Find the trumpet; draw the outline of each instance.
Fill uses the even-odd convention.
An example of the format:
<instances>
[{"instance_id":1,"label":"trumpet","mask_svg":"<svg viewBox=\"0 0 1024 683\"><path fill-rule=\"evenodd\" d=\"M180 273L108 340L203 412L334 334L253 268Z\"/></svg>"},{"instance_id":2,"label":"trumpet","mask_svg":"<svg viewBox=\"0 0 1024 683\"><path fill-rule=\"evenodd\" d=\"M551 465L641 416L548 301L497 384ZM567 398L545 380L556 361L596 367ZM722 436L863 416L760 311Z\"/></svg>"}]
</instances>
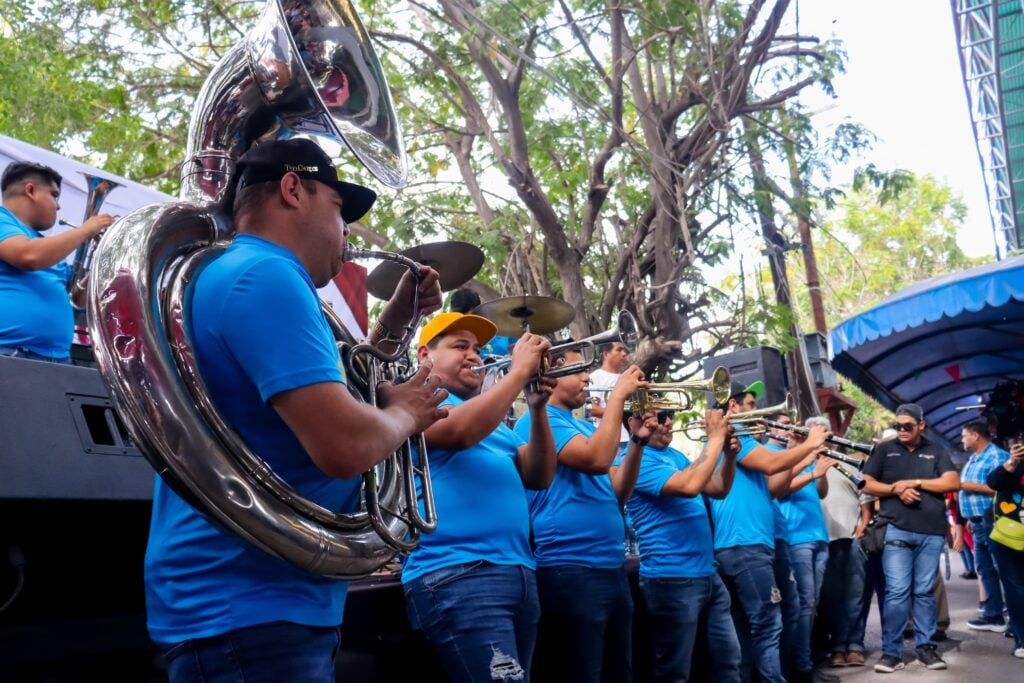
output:
<instances>
[{"instance_id":1,"label":"trumpet","mask_svg":"<svg viewBox=\"0 0 1024 683\"><path fill-rule=\"evenodd\" d=\"M715 369L710 378L699 381L689 381L666 383L650 383L647 389L641 389L633 394L628 405L630 411L635 414L641 414L648 411L671 410L688 410L693 406L689 398L689 393L704 392L713 393L715 403L724 403L729 397L731 382L730 374L726 368L720 366ZM685 401L669 401L659 395L667 393L677 394L685 398Z\"/></svg>"},{"instance_id":2,"label":"trumpet","mask_svg":"<svg viewBox=\"0 0 1024 683\"><path fill-rule=\"evenodd\" d=\"M539 375L550 378L558 378L589 371L600 365L601 357L597 350L599 346L615 343L621 343L628 353L633 353L636 349L638 339L637 324L633 315L629 311L621 310L618 315L616 326L609 330L581 340L554 345L548 351L547 358L543 361ZM472 372L498 371L507 369L513 363L510 355L491 363L472 367ZM581 361L552 365L548 359L567 354L576 353L582 356Z\"/></svg>"},{"instance_id":3,"label":"trumpet","mask_svg":"<svg viewBox=\"0 0 1024 683\"><path fill-rule=\"evenodd\" d=\"M785 414L795 420L797 416L797 407L791 395L787 393L784 401L778 404L759 409L731 414L727 416L729 424L740 427L732 432L732 436L753 436L763 434L766 430L764 417ZM682 430L687 437L698 441L703 439L705 435L705 426L703 420L686 424Z\"/></svg>"}]
</instances>

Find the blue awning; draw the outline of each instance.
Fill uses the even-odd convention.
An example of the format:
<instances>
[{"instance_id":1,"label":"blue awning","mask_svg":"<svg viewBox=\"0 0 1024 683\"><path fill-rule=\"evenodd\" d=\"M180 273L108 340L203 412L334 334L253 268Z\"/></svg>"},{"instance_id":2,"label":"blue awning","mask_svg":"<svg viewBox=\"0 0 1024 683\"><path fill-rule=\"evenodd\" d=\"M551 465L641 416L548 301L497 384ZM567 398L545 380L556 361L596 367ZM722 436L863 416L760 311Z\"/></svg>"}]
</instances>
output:
<instances>
[{"instance_id":1,"label":"blue awning","mask_svg":"<svg viewBox=\"0 0 1024 683\"><path fill-rule=\"evenodd\" d=\"M1003 381L1024 379L1024 255L965 271L925 280L903 289L884 302L837 325L830 334L830 355L833 367L890 410L907 401L923 406L928 423L938 435L955 444L963 424L980 416L978 410L954 410L958 407L985 402L987 393Z\"/></svg>"}]
</instances>

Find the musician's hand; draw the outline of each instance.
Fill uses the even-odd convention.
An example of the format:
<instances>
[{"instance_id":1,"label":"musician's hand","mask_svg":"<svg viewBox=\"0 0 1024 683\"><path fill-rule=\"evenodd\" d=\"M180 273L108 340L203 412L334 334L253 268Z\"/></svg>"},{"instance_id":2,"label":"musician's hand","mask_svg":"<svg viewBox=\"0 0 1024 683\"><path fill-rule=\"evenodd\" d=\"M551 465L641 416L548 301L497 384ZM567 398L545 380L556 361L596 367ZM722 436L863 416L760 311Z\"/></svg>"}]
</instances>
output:
<instances>
[{"instance_id":1,"label":"musician's hand","mask_svg":"<svg viewBox=\"0 0 1024 683\"><path fill-rule=\"evenodd\" d=\"M728 440L729 432L729 425L722 410L716 409L710 409L706 411L704 420L705 430L709 440L713 437L721 439L723 444Z\"/></svg>"},{"instance_id":2,"label":"musician's hand","mask_svg":"<svg viewBox=\"0 0 1024 683\"><path fill-rule=\"evenodd\" d=\"M658 424L657 415L654 411L647 411L643 415L631 414L628 420L629 432L641 439L648 440L662 426Z\"/></svg>"},{"instance_id":3,"label":"musician's hand","mask_svg":"<svg viewBox=\"0 0 1024 683\"><path fill-rule=\"evenodd\" d=\"M537 382L530 381L526 386L525 391L526 400L528 407L532 410L539 410L545 407L550 397L553 390L557 385L557 380L552 378L541 376Z\"/></svg>"},{"instance_id":4,"label":"musician's hand","mask_svg":"<svg viewBox=\"0 0 1024 683\"><path fill-rule=\"evenodd\" d=\"M900 499L904 504L911 505L920 502L921 498L920 492L914 488L908 488L898 495Z\"/></svg>"},{"instance_id":5,"label":"musician's hand","mask_svg":"<svg viewBox=\"0 0 1024 683\"><path fill-rule=\"evenodd\" d=\"M514 344L511 354L511 363L508 375L517 377L519 381L524 383L537 376L540 369L541 363L551 346L551 342L543 336L525 332L522 337Z\"/></svg>"},{"instance_id":6,"label":"musician's hand","mask_svg":"<svg viewBox=\"0 0 1024 683\"><path fill-rule=\"evenodd\" d=\"M407 270L403 275L394 293L386 305L380 317L383 324L393 331L400 329L410 322L414 313L413 306L413 297L417 292L416 279L412 272ZM420 265L422 277L418 289L420 316L427 316L441 308L443 300L437 271L430 267Z\"/></svg>"},{"instance_id":7,"label":"musician's hand","mask_svg":"<svg viewBox=\"0 0 1024 683\"><path fill-rule=\"evenodd\" d=\"M837 461L827 456L823 456L818 458L814 466L813 473L813 478L818 479L825 476L829 468L836 464Z\"/></svg>"},{"instance_id":8,"label":"musician's hand","mask_svg":"<svg viewBox=\"0 0 1024 683\"><path fill-rule=\"evenodd\" d=\"M108 214L99 214L84 221L77 229L85 232L90 239L99 235L116 220L115 217Z\"/></svg>"},{"instance_id":9,"label":"musician's hand","mask_svg":"<svg viewBox=\"0 0 1024 683\"><path fill-rule=\"evenodd\" d=\"M724 449L724 454L728 457L733 457L737 456L742 447L739 437L735 436L732 432L732 428L730 426L729 433L729 437L726 442L726 445Z\"/></svg>"},{"instance_id":10,"label":"musician's hand","mask_svg":"<svg viewBox=\"0 0 1024 683\"><path fill-rule=\"evenodd\" d=\"M822 446L825 442L826 438L830 433L823 425L815 424L810 429L805 439L805 443L809 444L815 448Z\"/></svg>"},{"instance_id":11,"label":"musician's hand","mask_svg":"<svg viewBox=\"0 0 1024 683\"><path fill-rule=\"evenodd\" d=\"M618 378L609 396L609 401L613 398L624 403L633 394L639 389L647 388L650 385L644 381L644 375L637 365L630 365Z\"/></svg>"},{"instance_id":12,"label":"musician's hand","mask_svg":"<svg viewBox=\"0 0 1024 683\"><path fill-rule=\"evenodd\" d=\"M440 377L429 375L434 365L427 361L406 381L396 385L389 382L382 383L378 388L379 405L383 408L404 413L412 418L413 428L410 434L423 432L435 422L448 416L448 409L438 405L448 396L448 391L440 387Z\"/></svg>"}]
</instances>

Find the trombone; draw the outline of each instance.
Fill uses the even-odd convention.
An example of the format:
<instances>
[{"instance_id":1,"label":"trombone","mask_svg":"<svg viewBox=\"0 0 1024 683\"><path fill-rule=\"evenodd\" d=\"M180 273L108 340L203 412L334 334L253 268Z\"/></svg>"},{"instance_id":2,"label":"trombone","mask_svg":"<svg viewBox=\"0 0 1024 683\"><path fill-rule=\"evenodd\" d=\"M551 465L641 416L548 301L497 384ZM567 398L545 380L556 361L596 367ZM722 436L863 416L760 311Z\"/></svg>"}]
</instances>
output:
<instances>
[{"instance_id":1,"label":"trombone","mask_svg":"<svg viewBox=\"0 0 1024 683\"><path fill-rule=\"evenodd\" d=\"M616 326L610 330L577 341L567 342L551 346L547 356L541 365L540 375L546 377L555 379L588 371L600 365L601 357L597 350L599 346L615 343L621 343L629 354L636 350L638 338L638 328L635 318L629 311L621 310L618 315ZM472 367L473 372L500 371L509 368L512 361L511 356L506 356L494 362ZM569 353L576 353L582 356L581 361L552 365L549 359L557 357Z\"/></svg>"},{"instance_id":2,"label":"trombone","mask_svg":"<svg viewBox=\"0 0 1024 683\"><path fill-rule=\"evenodd\" d=\"M649 411L674 410L683 411L692 408L692 403L689 397L690 393L704 392L713 393L715 403L723 403L729 399L731 378L727 369L720 366L714 370L711 377L705 380L664 383L650 383L647 389L641 389L633 394L627 406L633 414L642 414ZM685 402L665 400L661 394L672 393L685 397Z\"/></svg>"}]
</instances>

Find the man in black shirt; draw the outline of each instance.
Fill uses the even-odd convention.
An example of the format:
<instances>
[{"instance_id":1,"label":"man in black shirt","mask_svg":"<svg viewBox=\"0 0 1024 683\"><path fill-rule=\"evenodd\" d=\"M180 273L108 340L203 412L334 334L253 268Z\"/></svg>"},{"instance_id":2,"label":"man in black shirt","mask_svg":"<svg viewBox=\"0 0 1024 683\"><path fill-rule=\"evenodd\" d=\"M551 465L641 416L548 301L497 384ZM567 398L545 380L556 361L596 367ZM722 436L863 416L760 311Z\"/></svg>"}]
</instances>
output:
<instances>
[{"instance_id":1,"label":"man in black shirt","mask_svg":"<svg viewBox=\"0 0 1024 683\"><path fill-rule=\"evenodd\" d=\"M915 404L902 404L896 410L897 439L877 443L863 471L865 483L863 493L880 498L881 504L879 517L888 522L883 557L886 591L883 625L883 655L875 666L875 672L889 673L903 668L903 627L907 623L908 601L913 593L913 619L918 659L929 669L946 669L946 664L937 653L933 638L936 627L936 611L933 590L947 528L945 516L944 493L959 489L959 477L946 450L923 437L925 425L922 408Z\"/></svg>"}]
</instances>

